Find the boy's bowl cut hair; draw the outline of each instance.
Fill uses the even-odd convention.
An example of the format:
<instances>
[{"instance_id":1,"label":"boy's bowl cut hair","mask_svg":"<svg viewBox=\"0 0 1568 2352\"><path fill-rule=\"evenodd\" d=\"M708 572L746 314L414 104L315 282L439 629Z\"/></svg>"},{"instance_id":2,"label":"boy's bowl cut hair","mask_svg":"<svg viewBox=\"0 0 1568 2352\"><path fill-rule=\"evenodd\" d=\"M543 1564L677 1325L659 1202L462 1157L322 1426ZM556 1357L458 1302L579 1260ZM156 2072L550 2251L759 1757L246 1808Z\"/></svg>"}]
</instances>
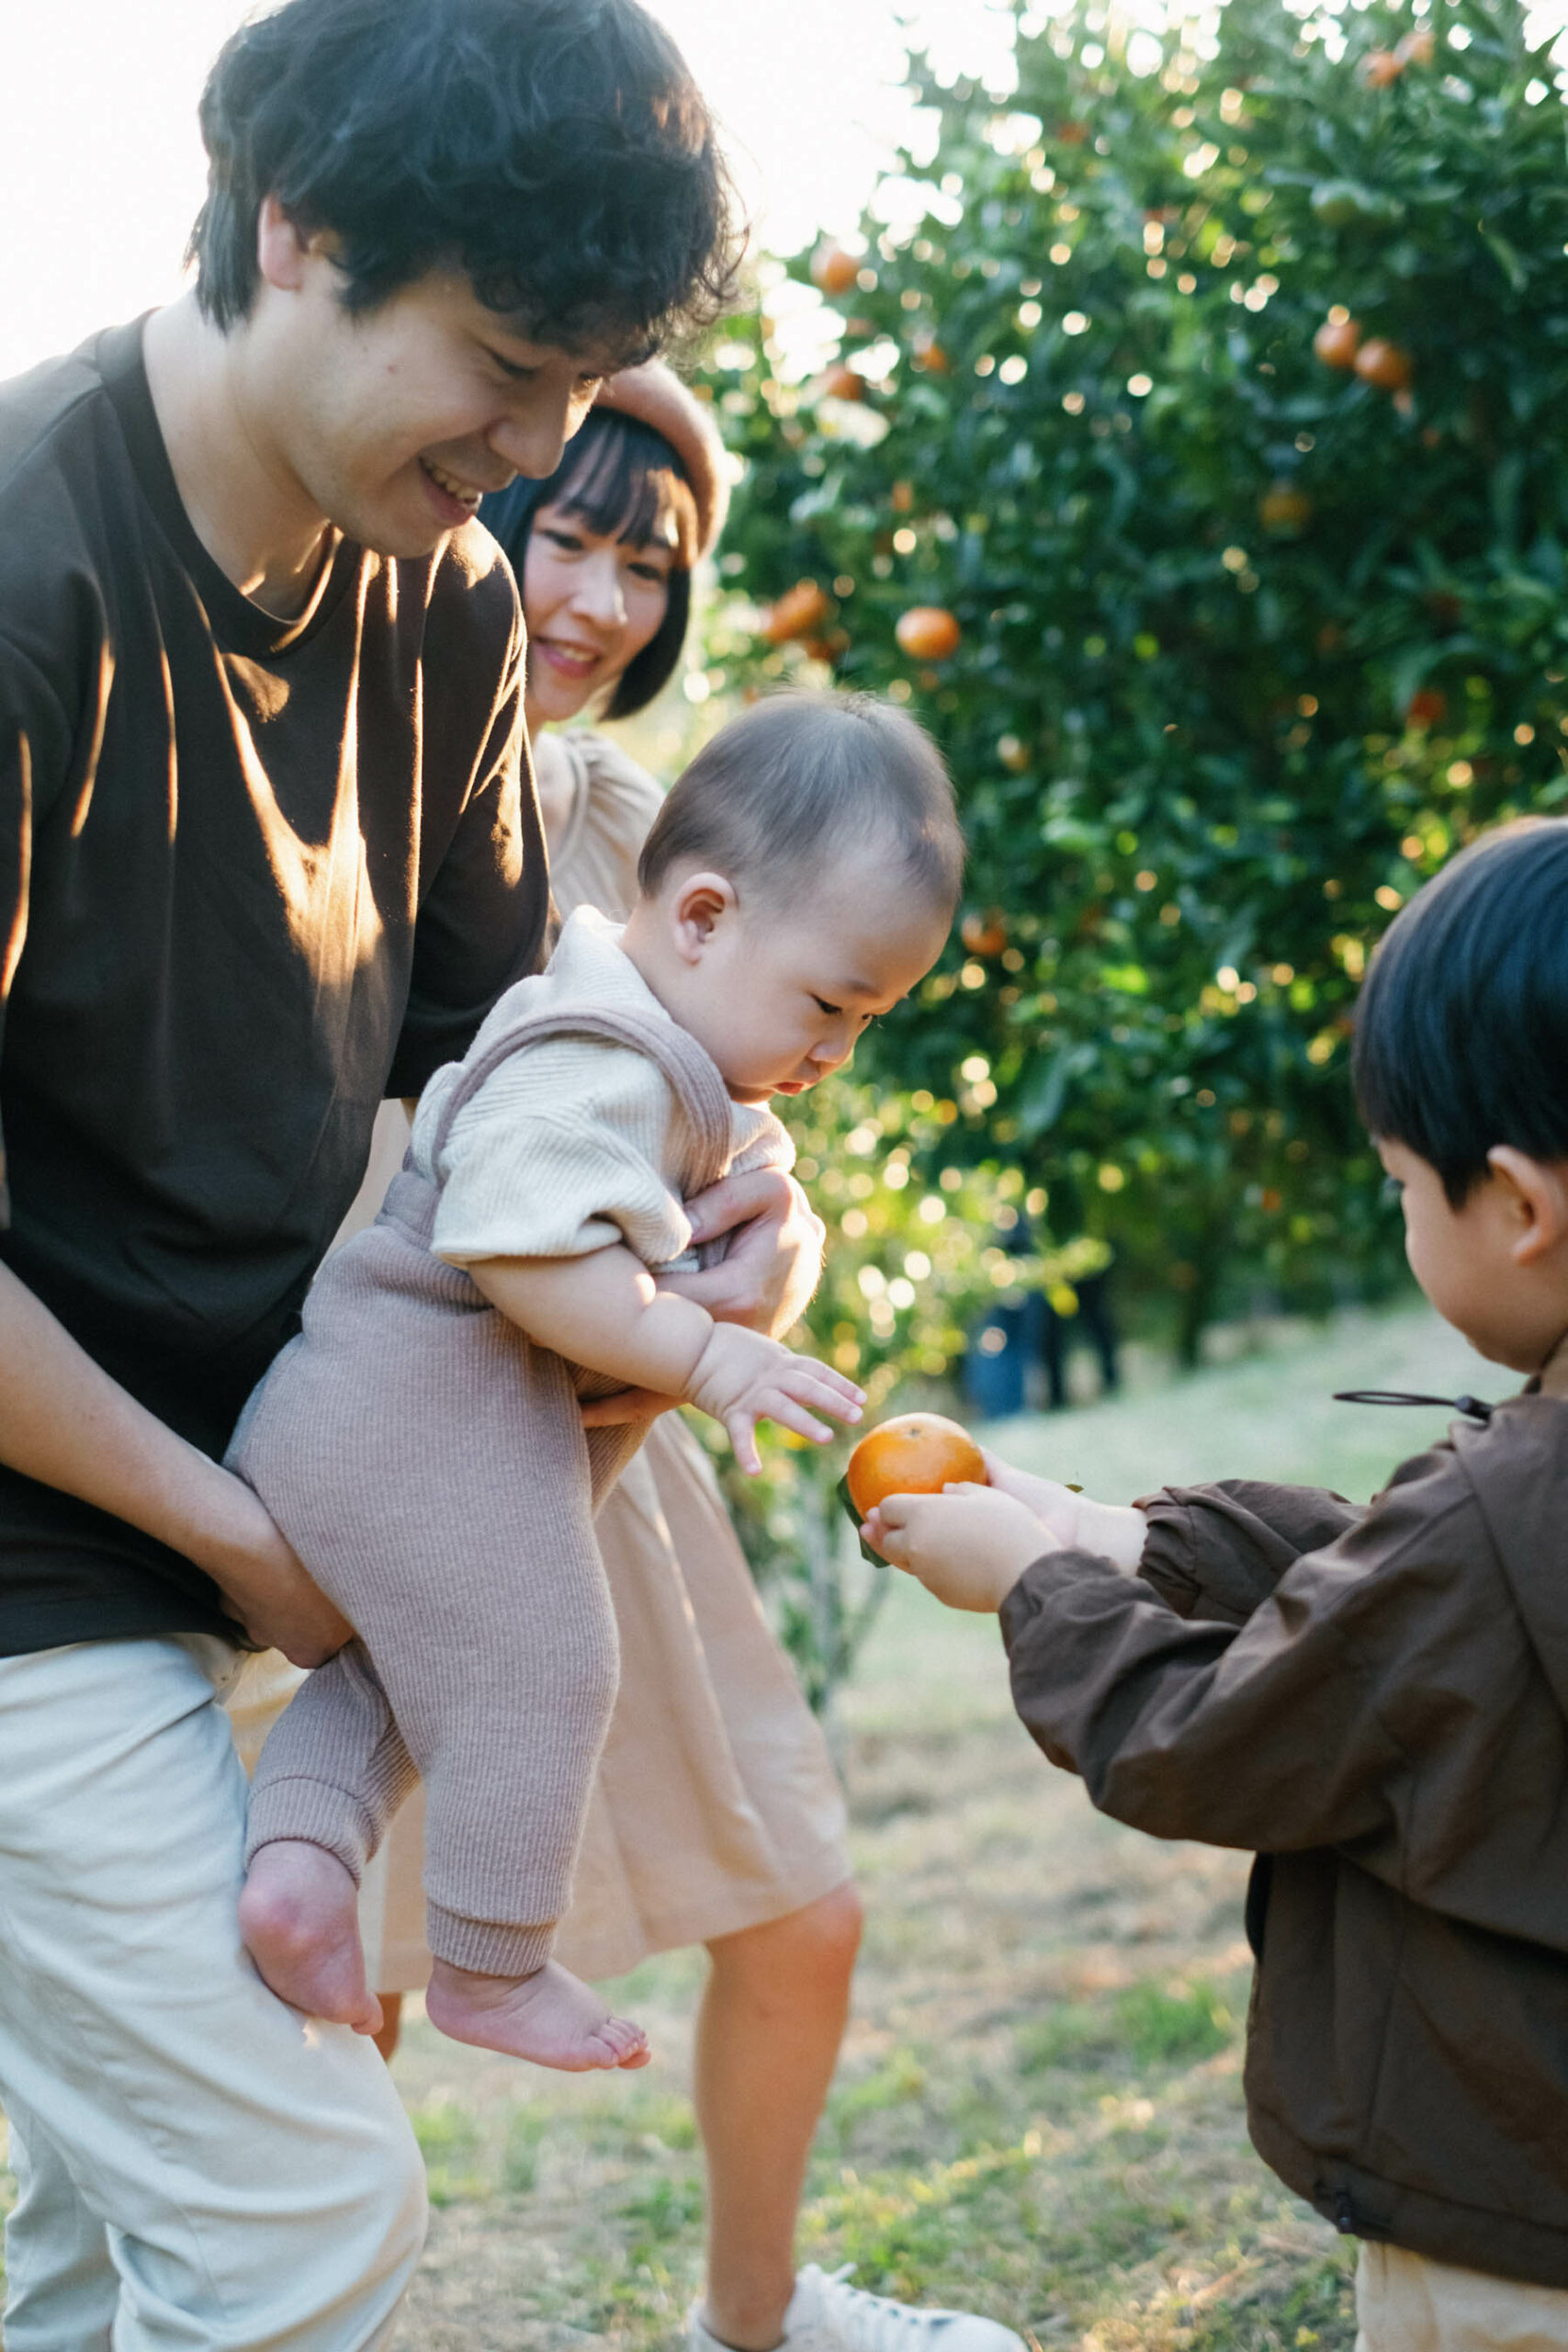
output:
<instances>
[{"instance_id":1,"label":"boy's bowl cut hair","mask_svg":"<svg viewBox=\"0 0 1568 2352\"><path fill-rule=\"evenodd\" d=\"M647 542L662 524L674 524L676 560L670 573L666 612L658 631L621 674L602 716L610 721L631 716L653 700L673 673L682 655L691 615L691 568L696 549L697 518L693 493L681 460L663 435L640 421L611 410L592 409L571 441L554 474L543 480L519 476L504 490L481 501L480 519L503 548L522 591L528 541L540 509L554 504L579 517L591 532L639 545Z\"/></svg>"},{"instance_id":2,"label":"boy's bowl cut hair","mask_svg":"<svg viewBox=\"0 0 1568 2352\"><path fill-rule=\"evenodd\" d=\"M674 331L711 322L731 297L739 246L732 195L708 110L672 40L633 0L290 0L241 27L220 53L202 96L199 119L209 159L209 194L189 241L201 309L224 330L248 315L258 285L257 221L262 200L271 193L303 233L333 232L349 312L368 311L434 266L463 269L480 300L529 337L571 351L618 345L623 360L645 356Z\"/></svg>"},{"instance_id":3,"label":"boy's bowl cut hair","mask_svg":"<svg viewBox=\"0 0 1568 2352\"><path fill-rule=\"evenodd\" d=\"M1403 1145L1435 1168L1455 1209L1487 1171L1487 1152L1506 1144L1544 1161L1568 1161L1568 819L1525 819L1486 834L1456 857L1397 915L1376 951L1356 1010L1352 1072L1360 1112L1373 1136Z\"/></svg>"},{"instance_id":4,"label":"boy's bowl cut hair","mask_svg":"<svg viewBox=\"0 0 1568 2352\"><path fill-rule=\"evenodd\" d=\"M682 865L709 866L773 906L784 906L813 871L860 848L875 849L909 887L952 915L962 886L964 847L947 769L932 740L914 719L869 694L785 692L770 695L722 729L687 767L667 798L644 846L638 868L639 887L650 896Z\"/></svg>"}]
</instances>

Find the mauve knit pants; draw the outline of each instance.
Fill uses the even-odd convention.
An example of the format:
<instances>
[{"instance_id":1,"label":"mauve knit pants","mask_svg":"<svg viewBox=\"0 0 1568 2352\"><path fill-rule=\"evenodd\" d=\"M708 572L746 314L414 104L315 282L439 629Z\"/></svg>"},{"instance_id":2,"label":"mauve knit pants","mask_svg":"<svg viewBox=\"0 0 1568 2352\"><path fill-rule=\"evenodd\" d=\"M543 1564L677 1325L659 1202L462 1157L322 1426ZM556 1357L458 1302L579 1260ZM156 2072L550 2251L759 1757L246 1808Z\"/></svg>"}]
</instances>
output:
<instances>
[{"instance_id":1,"label":"mauve knit pants","mask_svg":"<svg viewBox=\"0 0 1568 2352\"><path fill-rule=\"evenodd\" d=\"M619 1679L615 1620L592 1532L592 1511L637 1446L637 1428L583 1431L571 1369L489 1305L466 1273L434 1257L420 1236L430 1185L407 1171L395 1181L378 1221L327 1261L308 1297L302 1332L274 1367L238 1433L229 1461L254 1488L302 1561L361 1637L307 1680L269 1736L254 1778L247 1852L278 1838L302 1838L335 1852L357 1879L417 1773L426 1783L428 1938L434 1954L466 1970L520 1976L543 1962L569 1899L576 1846Z\"/></svg>"},{"instance_id":2,"label":"mauve knit pants","mask_svg":"<svg viewBox=\"0 0 1568 2352\"><path fill-rule=\"evenodd\" d=\"M243 1414L227 1460L254 1488L299 1558L361 1637L304 1683L266 1740L254 1781L246 1860L266 1842L302 1838L335 1852L356 1879L416 1776L425 1781L427 1939L435 1957L473 1972L520 1976L543 1964L570 1897L574 1860L619 1679L615 1615L592 1531L592 1513L640 1442L640 1424L583 1431L579 1399L615 1385L581 1375L491 1307L468 1276L432 1252L439 1184L405 1166L375 1224L327 1260L307 1296L300 1335L281 1354ZM510 1055L554 1035L592 1034L646 1053L660 1066L684 1112L689 1150L679 1190L687 1198L722 1177L732 1153L733 1112L720 1074L697 1042L667 1020L586 1002L521 1019L464 1061L429 1148L437 1169L457 1113Z\"/></svg>"}]
</instances>

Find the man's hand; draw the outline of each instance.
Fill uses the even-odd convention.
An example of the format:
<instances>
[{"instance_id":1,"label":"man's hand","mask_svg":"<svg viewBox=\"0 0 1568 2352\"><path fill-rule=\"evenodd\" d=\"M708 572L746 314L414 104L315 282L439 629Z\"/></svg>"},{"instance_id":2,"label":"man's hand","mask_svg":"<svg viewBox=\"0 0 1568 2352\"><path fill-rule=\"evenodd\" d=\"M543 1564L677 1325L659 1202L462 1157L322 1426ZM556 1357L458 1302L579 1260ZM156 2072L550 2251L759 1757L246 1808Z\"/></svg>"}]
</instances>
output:
<instances>
[{"instance_id":1,"label":"man's hand","mask_svg":"<svg viewBox=\"0 0 1568 2352\"><path fill-rule=\"evenodd\" d=\"M987 1613L998 1610L1027 1566L1058 1544L1028 1505L993 1487L965 1482L947 1486L940 1495L894 1494L874 1508L862 1530L866 1541L894 1565L912 1574L939 1600L951 1608Z\"/></svg>"},{"instance_id":2,"label":"man's hand","mask_svg":"<svg viewBox=\"0 0 1568 2352\"><path fill-rule=\"evenodd\" d=\"M825 1229L798 1184L782 1170L769 1169L729 1178L685 1204L695 1243L705 1244L728 1234L729 1247L720 1262L701 1272L662 1277L659 1285L701 1304L717 1321L744 1325L776 1338L791 1329L805 1310L820 1275Z\"/></svg>"},{"instance_id":3,"label":"man's hand","mask_svg":"<svg viewBox=\"0 0 1568 2352\"><path fill-rule=\"evenodd\" d=\"M765 1170L730 1178L685 1204L695 1240L707 1243L727 1233L732 1238L723 1261L701 1272L661 1276L658 1287L696 1301L720 1323L743 1325L778 1339L800 1318L819 1278L826 1230L798 1184L782 1170ZM649 1389L630 1388L584 1405L581 1417L587 1428L650 1420L682 1400Z\"/></svg>"},{"instance_id":4,"label":"man's hand","mask_svg":"<svg viewBox=\"0 0 1568 2352\"><path fill-rule=\"evenodd\" d=\"M819 1444L830 1442L834 1432L815 1417L811 1408L851 1424L860 1420L864 1393L840 1374L764 1335L733 1324L716 1324L705 1348L687 1388L690 1400L726 1427L740 1467L754 1476L761 1467L754 1432L757 1421L764 1417Z\"/></svg>"},{"instance_id":5,"label":"man's hand","mask_svg":"<svg viewBox=\"0 0 1568 2352\"><path fill-rule=\"evenodd\" d=\"M354 1629L312 1581L252 1489L239 1477L214 1467L213 1477L224 1483L212 1514L216 1532L204 1561L231 1612L258 1645L280 1650L295 1665L307 1668L321 1666L354 1637Z\"/></svg>"}]
</instances>

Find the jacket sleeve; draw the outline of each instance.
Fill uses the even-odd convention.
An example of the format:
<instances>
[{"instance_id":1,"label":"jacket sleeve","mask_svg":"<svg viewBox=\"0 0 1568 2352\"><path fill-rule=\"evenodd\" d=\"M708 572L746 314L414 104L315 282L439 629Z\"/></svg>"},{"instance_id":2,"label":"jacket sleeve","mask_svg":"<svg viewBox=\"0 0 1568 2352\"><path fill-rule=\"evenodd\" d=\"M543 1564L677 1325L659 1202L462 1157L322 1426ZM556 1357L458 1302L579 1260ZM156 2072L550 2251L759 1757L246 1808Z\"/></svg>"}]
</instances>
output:
<instances>
[{"instance_id":1,"label":"jacket sleeve","mask_svg":"<svg viewBox=\"0 0 1568 2352\"><path fill-rule=\"evenodd\" d=\"M1138 1572L1178 1616L1213 1619L1236 1626L1244 1623L1301 1555L1333 1543L1364 1518L1366 1510L1328 1490L1244 1481L1229 1481L1198 1488L1171 1487L1139 1500L1149 1525Z\"/></svg>"},{"instance_id":2,"label":"jacket sleeve","mask_svg":"<svg viewBox=\"0 0 1568 2352\"><path fill-rule=\"evenodd\" d=\"M1152 1834L1278 1852L1342 1843L1395 1830L1410 1802L1412 1746L1423 1744L1422 1687L1409 1670L1413 1611L1429 1656L1433 1642L1462 1660L1483 1632L1480 1620L1496 1600L1495 1581L1475 1574L1476 1552L1490 1552L1470 1489L1446 1447L1413 1464L1376 1504L1327 1544L1295 1560L1240 1627L1197 1615L1183 1621L1144 1584L1086 1553L1052 1553L1027 1570L1002 1610L1016 1707L1032 1735L1051 1760L1082 1774L1096 1806Z\"/></svg>"}]
</instances>

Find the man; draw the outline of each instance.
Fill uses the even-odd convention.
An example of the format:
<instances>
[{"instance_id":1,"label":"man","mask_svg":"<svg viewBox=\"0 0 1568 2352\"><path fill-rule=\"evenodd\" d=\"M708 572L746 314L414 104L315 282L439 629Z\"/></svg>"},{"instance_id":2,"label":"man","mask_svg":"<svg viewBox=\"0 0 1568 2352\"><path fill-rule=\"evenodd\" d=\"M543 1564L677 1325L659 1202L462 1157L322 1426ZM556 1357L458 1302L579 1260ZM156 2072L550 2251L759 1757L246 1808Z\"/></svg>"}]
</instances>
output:
<instances>
[{"instance_id":1,"label":"man","mask_svg":"<svg viewBox=\"0 0 1568 2352\"><path fill-rule=\"evenodd\" d=\"M463 1050L495 995L536 960L547 899L542 843L522 739L521 627L510 574L472 516L484 492L553 469L601 379L724 298L733 263L727 192L709 118L675 50L631 0L291 0L228 43L202 100L210 192L193 238L195 293L0 390L0 1077L9 1216L0 1245L0 2086L21 2194L8 2231L8 2352L257 2346L330 2352L384 2343L422 2240L423 2192L413 2141L370 2043L285 2008L243 1962L234 1925L244 1792L213 1692L232 1671L238 1626L310 1664L347 1635L248 1491L217 1466L245 1395L293 1329L305 1283L359 1182L376 1105ZM750 1217L720 1312L784 1317L816 1268L812 1235L784 1195L715 1203L710 1227Z\"/></svg>"}]
</instances>

